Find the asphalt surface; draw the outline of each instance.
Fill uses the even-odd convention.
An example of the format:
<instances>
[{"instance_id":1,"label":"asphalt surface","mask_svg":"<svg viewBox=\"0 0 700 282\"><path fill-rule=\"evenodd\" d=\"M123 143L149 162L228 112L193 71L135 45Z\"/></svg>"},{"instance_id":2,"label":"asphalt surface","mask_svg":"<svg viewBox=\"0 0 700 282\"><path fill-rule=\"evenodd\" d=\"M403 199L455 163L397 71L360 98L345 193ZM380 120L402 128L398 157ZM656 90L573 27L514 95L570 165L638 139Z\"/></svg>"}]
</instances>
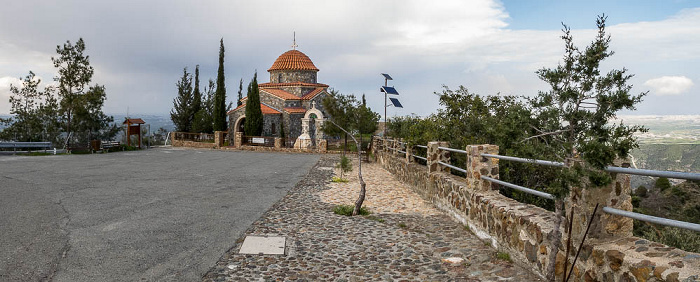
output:
<instances>
[{"instance_id":1,"label":"asphalt surface","mask_svg":"<svg viewBox=\"0 0 700 282\"><path fill-rule=\"evenodd\" d=\"M141 151L86 155L66 155L33 157L0 155L0 281L198 281L235 242L248 227L302 178L319 159L319 155L242 152L163 148Z\"/></svg>"}]
</instances>

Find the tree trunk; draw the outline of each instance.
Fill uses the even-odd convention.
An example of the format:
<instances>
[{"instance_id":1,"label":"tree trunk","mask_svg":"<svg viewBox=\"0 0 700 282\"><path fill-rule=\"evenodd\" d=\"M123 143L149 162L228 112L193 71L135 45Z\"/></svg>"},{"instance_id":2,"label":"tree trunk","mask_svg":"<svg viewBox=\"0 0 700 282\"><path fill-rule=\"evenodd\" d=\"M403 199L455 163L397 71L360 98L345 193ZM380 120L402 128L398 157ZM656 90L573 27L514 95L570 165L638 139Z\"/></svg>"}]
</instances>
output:
<instances>
[{"instance_id":1,"label":"tree trunk","mask_svg":"<svg viewBox=\"0 0 700 282\"><path fill-rule=\"evenodd\" d=\"M360 184L360 194L356 202L355 201L355 206L352 215L354 216L360 214L360 210L364 201L366 192L366 184L362 178L361 165L362 160L361 159L362 157L361 150L358 150L358 177ZM357 145L357 141L355 139L356 143Z\"/></svg>"},{"instance_id":2,"label":"tree trunk","mask_svg":"<svg viewBox=\"0 0 700 282\"><path fill-rule=\"evenodd\" d=\"M555 199L555 210L554 229L552 235L550 246L551 250L550 251L548 260L549 262L546 271L547 280L554 282L555 280L556 264L556 260L558 252L561 246L562 233L561 232L560 226L565 213L564 206L563 208L564 202L560 199Z\"/></svg>"}]
</instances>

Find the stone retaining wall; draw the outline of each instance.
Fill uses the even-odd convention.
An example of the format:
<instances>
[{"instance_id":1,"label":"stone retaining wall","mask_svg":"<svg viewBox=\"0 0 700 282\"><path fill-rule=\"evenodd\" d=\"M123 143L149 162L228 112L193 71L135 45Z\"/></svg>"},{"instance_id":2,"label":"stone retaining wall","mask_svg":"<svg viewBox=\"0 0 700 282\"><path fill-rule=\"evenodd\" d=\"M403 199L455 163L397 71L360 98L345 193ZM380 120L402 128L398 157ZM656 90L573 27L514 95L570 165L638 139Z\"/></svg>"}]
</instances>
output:
<instances>
[{"instance_id":1,"label":"stone retaining wall","mask_svg":"<svg viewBox=\"0 0 700 282\"><path fill-rule=\"evenodd\" d=\"M471 231L501 251L509 253L513 260L543 276L549 263L548 254L552 251L549 247L554 227L554 213L535 206L521 203L500 194L490 183L480 179L480 175L498 178L498 160L479 157L480 153L498 153L497 146L489 145L468 146L467 177L454 176L436 164L438 160L449 163L449 155L436 149L445 143L432 142L428 144L428 166L414 163L411 158L387 148L397 148L408 152L399 143L375 139L372 147L376 159L399 180L408 184L418 194L469 227ZM700 255L631 236L631 219L604 214L601 206L597 213L588 238L573 269L572 281L700 281ZM566 202L568 211L572 206L579 214L587 215L591 213L590 203L601 200L603 205L629 210L629 176L613 175L616 182L607 187L582 191L575 190ZM573 261L582 233L580 226L586 227L588 217L575 218L571 253L569 257L569 265ZM564 241L556 259L557 282L562 280L566 245ZM566 238L565 219L560 229Z\"/></svg>"}]
</instances>

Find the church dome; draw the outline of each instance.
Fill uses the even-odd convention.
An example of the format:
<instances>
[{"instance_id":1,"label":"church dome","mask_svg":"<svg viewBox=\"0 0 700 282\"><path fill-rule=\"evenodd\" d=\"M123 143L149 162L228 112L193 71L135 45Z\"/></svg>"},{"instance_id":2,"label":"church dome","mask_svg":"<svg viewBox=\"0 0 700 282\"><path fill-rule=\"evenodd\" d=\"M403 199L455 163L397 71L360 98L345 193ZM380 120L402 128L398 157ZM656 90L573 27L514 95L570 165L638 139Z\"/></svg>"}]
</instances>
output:
<instances>
[{"instance_id":1,"label":"church dome","mask_svg":"<svg viewBox=\"0 0 700 282\"><path fill-rule=\"evenodd\" d=\"M289 50L278 57L273 64L268 70L268 72L272 71L281 70L293 70L316 71L320 71L313 63L309 57L303 53L297 50Z\"/></svg>"}]
</instances>

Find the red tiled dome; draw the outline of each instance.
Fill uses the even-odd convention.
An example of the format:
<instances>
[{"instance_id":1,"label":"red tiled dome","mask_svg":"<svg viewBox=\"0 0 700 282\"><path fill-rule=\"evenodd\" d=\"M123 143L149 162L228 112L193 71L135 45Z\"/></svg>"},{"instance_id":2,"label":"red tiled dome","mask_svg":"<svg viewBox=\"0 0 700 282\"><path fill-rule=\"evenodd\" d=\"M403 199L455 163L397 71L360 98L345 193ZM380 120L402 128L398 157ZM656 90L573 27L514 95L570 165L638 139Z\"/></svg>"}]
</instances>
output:
<instances>
[{"instance_id":1,"label":"red tiled dome","mask_svg":"<svg viewBox=\"0 0 700 282\"><path fill-rule=\"evenodd\" d=\"M278 57L268 71L281 70L304 70L319 71L308 56L301 52L297 50L289 50Z\"/></svg>"}]
</instances>

